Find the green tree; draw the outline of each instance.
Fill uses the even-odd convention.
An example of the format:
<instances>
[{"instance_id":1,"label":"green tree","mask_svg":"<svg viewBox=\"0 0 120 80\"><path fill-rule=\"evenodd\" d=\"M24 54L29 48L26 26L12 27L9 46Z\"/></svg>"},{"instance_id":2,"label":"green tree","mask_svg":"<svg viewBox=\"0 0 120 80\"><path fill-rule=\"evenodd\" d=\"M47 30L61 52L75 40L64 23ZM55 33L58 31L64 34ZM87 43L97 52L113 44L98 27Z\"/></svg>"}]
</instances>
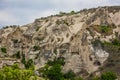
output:
<instances>
[{"instance_id":1,"label":"green tree","mask_svg":"<svg viewBox=\"0 0 120 80\"><path fill-rule=\"evenodd\" d=\"M61 65L60 64L56 64L52 66L46 73L47 77L51 80L63 80L64 79L63 75L61 71Z\"/></svg>"},{"instance_id":2,"label":"green tree","mask_svg":"<svg viewBox=\"0 0 120 80\"><path fill-rule=\"evenodd\" d=\"M10 67L5 66L4 68L0 70L0 80L30 80L32 76L32 79L37 80L37 77L35 75L33 70L30 70L20 69L17 64L15 64Z\"/></svg>"},{"instance_id":3,"label":"green tree","mask_svg":"<svg viewBox=\"0 0 120 80\"><path fill-rule=\"evenodd\" d=\"M43 74L44 77L49 79L50 80L64 80L64 76L62 72L61 71L61 66L64 65L65 61L64 63L64 59L60 58L56 58L52 61L49 60L47 64L46 64L44 68L40 69L39 72Z\"/></svg>"},{"instance_id":4,"label":"green tree","mask_svg":"<svg viewBox=\"0 0 120 80\"><path fill-rule=\"evenodd\" d=\"M71 11L70 13L71 15L75 14L75 11Z\"/></svg>"}]
</instances>

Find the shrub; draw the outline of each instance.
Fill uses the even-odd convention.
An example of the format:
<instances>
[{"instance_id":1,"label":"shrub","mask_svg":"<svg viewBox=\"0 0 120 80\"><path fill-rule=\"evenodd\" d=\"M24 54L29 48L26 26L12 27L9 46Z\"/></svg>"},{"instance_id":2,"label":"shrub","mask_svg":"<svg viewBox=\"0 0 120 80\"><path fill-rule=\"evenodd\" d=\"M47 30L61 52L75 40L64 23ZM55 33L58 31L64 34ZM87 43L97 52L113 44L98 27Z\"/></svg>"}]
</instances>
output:
<instances>
[{"instance_id":1,"label":"shrub","mask_svg":"<svg viewBox=\"0 0 120 80\"><path fill-rule=\"evenodd\" d=\"M34 64L32 59L28 59L30 60L26 61L25 66L26 69L34 69Z\"/></svg>"},{"instance_id":2,"label":"shrub","mask_svg":"<svg viewBox=\"0 0 120 80\"><path fill-rule=\"evenodd\" d=\"M39 46L35 46L37 45L33 46L33 50L35 51L39 50Z\"/></svg>"},{"instance_id":3,"label":"shrub","mask_svg":"<svg viewBox=\"0 0 120 80\"><path fill-rule=\"evenodd\" d=\"M34 79L36 77L33 71L31 70L23 70L19 68L17 64L13 65L12 67L8 67L6 66L2 69L0 71L0 80L31 80L31 75ZM35 80L37 80L36 78Z\"/></svg>"},{"instance_id":4,"label":"shrub","mask_svg":"<svg viewBox=\"0 0 120 80\"><path fill-rule=\"evenodd\" d=\"M43 74L44 77L49 78L49 80L64 80L64 76L62 72L61 71L61 66L63 65L64 61L65 60L56 58L52 61L49 60L45 67L38 71Z\"/></svg>"},{"instance_id":5,"label":"shrub","mask_svg":"<svg viewBox=\"0 0 120 80\"><path fill-rule=\"evenodd\" d=\"M75 73L71 70L69 71L68 72L64 74L64 76L66 79L73 80L75 77Z\"/></svg>"},{"instance_id":6,"label":"shrub","mask_svg":"<svg viewBox=\"0 0 120 80\"><path fill-rule=\"evenodd\" d=\"M82 77L79 77L75 78L75 80L83 80L83 78Z\"/></svg>"},{"instance_id":7,"label":"shrub","mask_svg":"<svg viewBox=\"0 0 120 80\"><path fill-rule=\"evenodd\" d=\"M99 80L101 79L97 76L96 76L91 80Z\"/></svg>"},{"instance_id":8,"label":"shrub","mask_svg":"<svg viewBox=\"0 0 120 80\"><path fill-rule=\"evenodd\" d=\"M113 47L111 48L113 49L119 49L120 47L120 41L116 38L111 41L113 42L105 42L107 41L103 42L104 47L105 46Z\"/></svg>"},{"instance_id":9,"label":"shrub","mask_svg":"<svg viewBox=\"0 0 120 80\"><path fill-rule=\"evenodd\" d=\"M75 14L75 11L71 11L70 13L71 15Z\"/></svg>"},{"instance_id":10,"label":"shrub","mask_svg":"<svg viewBox=\"0 0 120 80\"><path fill-rule=\"evenodd\" d=\"M51 66L57 64L64 65L65 64L64 59L63 59L56 58L52 61L49 60L47 64Z\"/></svg>"},{"instance_id":11,"label":"shrub","mask_svg":"<svg viewBox=\"0 0 120 80\"><path fill-rule=\"evenodd\" d=\"M22 53L22 58L21 62L24 64L26 64L25 58L25 54Z\"/></svg>"},{"instance_id":12,"label":"shrub","mask_svg":"<svg viewBox=\"0 0 120 80\"><path fill-rule=\"evenodd\" d=\"M17 59L20 59L21 58L20 51L18 51L15 55Z\"/></svg>"},{"instance_id":13,"label":"shrub","mask_svg":"<svg viewBox=\"0 0 120 80\"><path fill-rule=\"evenodd\" d=\"M13 69L20 69L18 64L14 64L10 67Z\"/></svg>"},{"instance_id":14,"label":"shrub","mask_svg":"<svg viewBox=\"0 0 120 80\"><path fill-rule=\"evenodd\" d=\"M60 67L63 67L61 66L65 64L64 59L65 58L58 57L60 58L56 58L52 61L49 60L45 66L39 70L39 73L44 77L47 79L48 78L50 80L84 80L80 77L76 77L75 73L71 70L64 74L64 72L63 74L61 70L63 69Z\"/></svg>"},{"instance_id":15,"label":"shrub","mask_svg":"<svg viewBox=\"0 0 120 80\"><path fill-rule=\"evenodd\" d=\"M57 54L57 49L54 49L54 53Z\"/></svg>"},{"instance_id":16,"label":"shrub","mask_svg":"<svg viewBox=\"0 0 120 80\"><path fill-rule=\"evenodd\" d=\"M32 59L29 59L27 62L25 59L25 54L22 53L22 60L21 61L24 65L26 69L30 69L34 70L34 64Z\"/></svg>"},{"instance_id":17,"label":"shrub","mask_svg":"<svg viewBox=\"0 0 120 80\"><path fill-rule=\"evenodd\" d=\"M1 50L3 53L7 53L7 51L5 47L2 47Z\"/></svg>"},{"instance_id":18,"label":"shrub","mask_svg":"<svg viewBox=\"0 0 120 80\"><path fill-rule=\"evenodd\" d=\"M61 68L60 64L56 64L52 66L46 73L46 74L49 79L50 80L64 80L63 73L62 75Z\"/></svg>"},{"instance_id":19,"label":"shrub","mask_svg":"<svg viewBox=\"0 0 120 80\"><path fill-rule=\"evenodd\" d=\"M65 15L67 13L63 12L60 11L59 14L61 15Z\"/></svg>"},{"instance_id":20,"label":"shrub","mask_svg":"<svg viewBox=\"0 0 120 80\"><path fill-rule=\"evenodd\" d=\"M112 42L113 45L120 46L120 41L118 39L114 39Z\"/></svg>"},{"instance_id":21,"label":"shrub","mask_svg":"<svg viewBox=\"0 0 120 80\"><path fill-rule=\"evenodd\" d=\"M100 29L101 27L101 32L104 33L108 33L109 29L109 27L107 26L101 26Z\"/></svg>"},{"instance_id":22,"label":"shrub","mask_svg":"<svg viewBox=\"0 0 120 80\"><path fill-rule=\"evenodd\" d=\"M101 33L101 35L105 36L109 35L113 33L113 27L112 26L102 25L98 25L94 26L91 26L93 29L99 33ZM91 30L92 30L92 29L91 28Z\"/></svg>"},{"instance_id":23,"label":"shrub","mask_svg":"<svg viewBox=\"0 0 120 80\"><path fill-rule=\"evenodd\" d=\"M39 27L37 27L36 30L37 31L41 28Z\"/></svg>"},{"instance_id":24,"label":"shrub","mask_svg":"<svg viewBox=\"0 0 120 80\"><path fill-rule=\"evenodd\" d=\"M13 39L14 44L18 43L18 40L17 39Z\"/></svg>"},{"instance_id":25,"label":"shrub","mask_svg":"<svg viewBox=\"0 0 120 80\"><path fill-rule=\"evenodd\" d=\"M92 43L94 47L101 46L103 46L102 42L98 39L97 39L92 42Z\"/></svg>"},{"instance_id":26,"label":"shrub","mask_svg":"<svg viewBox=\"0 0 120 80\"><path fill-rule=\"evenodd\" d=\"M115 73L111 72L106 72L101 75L101 80L113 80L117 79L117 77Z\"/></svg>"}]
</instances>

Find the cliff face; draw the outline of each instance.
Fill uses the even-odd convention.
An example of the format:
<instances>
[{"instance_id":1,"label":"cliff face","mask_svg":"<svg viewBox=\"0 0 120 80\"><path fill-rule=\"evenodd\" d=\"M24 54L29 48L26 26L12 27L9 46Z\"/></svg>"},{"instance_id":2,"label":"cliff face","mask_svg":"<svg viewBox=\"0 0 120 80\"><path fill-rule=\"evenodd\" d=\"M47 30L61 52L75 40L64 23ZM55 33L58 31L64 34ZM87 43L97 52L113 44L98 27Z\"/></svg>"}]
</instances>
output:
<instances>
[{"instance_id":1,"label":"cliff face","mask_svg":"<svg viewBox=\"0 0 120 80\"><path fill-rule=\"evenodd\" d=\"M36 19L33 23L21 26L22 27L11 27L0 29L0 46L1 48L5 48L7 50L7 54L2 51L0 52L1 62L1 68L5 64L10 65L10 63L12 64L16 62L18 62L23 66L20 61L20 59L15 59L17 58L13 57L16 53L20 52L20 55L25 54L25 58L26 60L31 59L33 59L35 66L36 70L44 66L45 64L48 60L52 60L56 57L57 58L64 58L65 60L65 64L63 67L63 72L65 72L69 70L73 70L76 74L83 74L87 75L96 71L98 71L99 67L100 67L104 66L104 62L107 61L108 57L111 55L110 52L99 43L94 44L96 43L94 42L98 40L101 42L110 42L114 39L118 38L120 41L120 8L119 6L116 6L112 7L103 7L86 10L83 10L79 12L72 14L62 14L39 19ZM116 35L117 32L117 37Z\"/></svg>"}]
</instances>

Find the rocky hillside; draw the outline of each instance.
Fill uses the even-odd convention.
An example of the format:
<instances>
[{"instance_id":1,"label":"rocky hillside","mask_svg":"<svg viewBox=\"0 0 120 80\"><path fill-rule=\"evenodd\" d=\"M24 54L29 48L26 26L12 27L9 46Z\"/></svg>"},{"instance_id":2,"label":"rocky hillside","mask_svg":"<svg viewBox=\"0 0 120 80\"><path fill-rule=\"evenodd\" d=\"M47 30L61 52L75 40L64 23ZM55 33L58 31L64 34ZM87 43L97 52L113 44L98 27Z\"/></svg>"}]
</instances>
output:
<instances>
[{"instance_id":1,"label":"rocky hillside","mask_svg":"<svg viewBox=\"0 0 120 80\"><path fill-rule=\"evenodd\" d=\"M69 13L63 13L56 15L37 19L32 23L25 25L18 27L20 26L10 26L0 29L0 49L1 47L0 56L0 65L1 69L4 65L11 65L15 63L19 63L21 68L24 68L24 61L27 61L32 60L35 66L35 70L37 70L45 66L46 63L50 60L54 60L54 58L64 59L65 63L61 70L65 73L70 70L72 70L76 75L80 75L84 77L92 76L92 74L97 75L105 71L110 70L116 72L120 77L120 6L115 6L111 7L102 7L89 9L85 9L78 12L71 11L73 12Z\"/></svg>"}]
</instances>

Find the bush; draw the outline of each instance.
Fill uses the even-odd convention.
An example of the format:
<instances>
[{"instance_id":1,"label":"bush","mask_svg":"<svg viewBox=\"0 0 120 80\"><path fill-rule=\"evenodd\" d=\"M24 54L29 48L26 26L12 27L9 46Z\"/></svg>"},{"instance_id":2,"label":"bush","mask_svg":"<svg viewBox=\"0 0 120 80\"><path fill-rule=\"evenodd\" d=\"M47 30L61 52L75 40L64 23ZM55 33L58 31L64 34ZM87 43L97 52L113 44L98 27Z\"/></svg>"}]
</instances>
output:
<instances>
[{"instance_id":1,"label":"bush","mask_svg":"<svg viewBox=\"0 0 120 80\"><path fill-rule=\"evenodd\" d=\"M75 80L83 80L83 78L81 77L77 77L79 78L75 78Z\"/></svg>"},{"instance_id":2,"label":"bush","mask_svg":"<svg viewBox=\"0 0 120 80\"><path fill-rule=\"evenodd\" d=\"M3 69L0 70L0 80L31 80L31 75L35 80L37 80L37 79L34 73L32 70L23 70L19 68L17 64L15 64L11 67L7 67L6 65ZM35 79L35 78L36 78L36 79Z\"/></svg>"},{"instance_id":3,"label":"bush","mask_svg":"<svg viewBox=\"0 0 120 80\"><path fill-rule=\"evenodd\" d=\"M20 69L18 64L14 64L10 67L13 69Z\"/></svg>"},{"instance_id":4,"label":"bush","mask_svg":"<svg viewBox=\"0 0 120 80\"><path fill-rule=\"evenodd\" d=\"M7 53L7 51L5 47L2 47L1 50L3 53Z\"/></svg>"},{"instance_id":5,"label":"bush","mask_svg":"<svg viewBox=\"0 0 120 80\"><path fill-rule=\"evenodd\" d=\"M46 74L49 79L50 80L64 80L63 73L62 75L61 69L61 65L57 64L53 65L50 69L47 70L49 71L46 71Z\"/></svg>"},{"instance_id":6,"label":"bush","mask_svg":"<svg viewBox=\"0 0 120 80\"><path fill-rule=\"evenodd\" d=\"M101 75L101 80L113 80L117 79L117 77L115 73L111 72L106 72Z\"/></svg>"},{"instance_id":7,"label":"bush","mask_svg":"<svg viewBox=\"0 0 120 80\"><path fill-rule=\"evenodd\" d=\"M61 67L64 63L64 59L56 58L52 61L49 60L45 67L43 67L40 71L39 69L40 74L41 72L43 76L47 78L49 78L49 80L64 80L64 76L62 72L61 71Z\"/></svg>"},{"instance_id":8,"label":"bush","mask_svg":"<svg viewBox=\"0 0 120 80\"><path fill-rule=\"evenodd\" d=\"M17 39L13 39L14 44L18 43L18 40Z\"/></svg>"},{"instance_id":9,"label":"bush","mask_svg":"<svg viewBox=\"0 0 120 80\"><path fill-rule=\"evenodd\" d=\"M32 59L28 59L30 60L26 61L25 66L26 69L33 69L34 71L34 64Z\"/></svg>"},{"instance_id":10,"label":"bush","mask_svg":"<svg viewBox=\"0 0 120 80\"><path fill-rule=\"evenodd\" d=\"M26 69L30 69L34 70L34 64L32 59L29 59L27 62L25 59L25 54L22 53L22 60L21 61L24 65Z\"/></svg>"},{"instance_id":11,"label":"bush","mask_svg":"<svg viewBox=\"0 0 120 80\"><path fill-rule=\"evenodd\" d=\"M25 65L26 63L25 56L26 55L22 53L22 58L21 62Z\"/></svg>"},{"instance_id":12,"label":"bush","mask_svg":"<svg viewBox=\"0 0 120 80\"><path fill-rule=\"evenodd\" d=\"M91 80L99 80L101 79L97 76L96 76Z\"/></svg>"},{"instance_id":13,"label":"bush","mask_svg":"<svg viewBox=\"0 0 120 80\"><path fill-rule=\"evenodd\" d=\"M37 27L36 30L37 31L41 28L39 27Z\"/></svg>"},{"instance_id":14,"label":"bush","mask_svg":"<svg viewBox=\"0 0 120 80\"><path fill-rule=\"evenodd\" d=\"M15 56L16 56L17 59L20 59L21 58L20 51L18 51Z\"/></svg>"},{"instance_id":15,"label":"bush","mask_svg":"<svg viewBox=\"0 0 120 80\"><path fill-rule=\"evenodd\" d=\"M92 43L94 47L103 46L103 43L98 39L97 39L92 42Z\"/></svg>"},{"instance_id":16,"label":"bush","mask_svg":"<svg viewBox=\"0 0 120 80\"><path fill-rule=\"evenodd\" d=\"M56 58L52 61L49 60L47 64L51 66L57 64L64 65L65 64L64 59L63 59Z\"/></svg>"},{"instance_id":17,"label":"bush","mask_svg":"<svg viewBox=\"0 0 120 80\"><path fill-rule=\"evenodd\" d=\"M116 50L115 51L120 48L120 41L116 38L111 41L113 42L103 42L104 47L105 46L112 47L112 49Z\"/></svg>"},{"instance_id":18,"label":"bush","mask_svg":"<svg viewBox=\"0 0 120 80\"><path fill-rule=\"evenodd\" d=\"M59 14L61 15L65 15L67 13L63 12L60 11Z\"/></svg>"},{"instance_id":19,"label":"bush","mask_svg":"<svg viewBox=\"0 0 120 80\"><path fill-rule=\"evenodd\" d=\"M66 79L73 80L75 77L75 73L71 70L69 71L68 72L64 74L64 76Z\"/></svg>"},{"instance_id":20,"label":"bush","mask_svg":"<svg viewBox=\"0 0 120 80\"><path fill-rule=\"evenodd\" d=\"M93 29L99 33L101 33L102 37L103 36L111 35L113 32L113 27L112 26L104 25L98 25L94 26L91 26ZM91 30L92 30L92 29L91 28Z\"/></svg>"},{"instance_id":21,"label":"bush","mask_svg":"<svg viewBox=\"0 0 120 80\"><path fill-rule=\"evenodd\" d=\"M34 46L33 49L35 51L39 50L39 46Z\"/></svg>"},{"instance_id":22,"label":"bush","mask_svg":"<svg viewBox=\"0 0 120 80\"><path fill-rule=\"evenodd\" d=\"M71 11L70 13L71 15L75 14L75 11Z\"/></svg>"},{"instance_id":23,"label":"bush","mask_svg":"<svg viewBox=\"0 0 120 80\"><path fill-rule=\"evenodd\" d=\"M114 39L112 42L113 45L120 46L120 41L118 39Z\"/></svg>"},{"instance_id":24,"label":"bush","mask_svg":"<svg viewBox=\"0 0 120 80\"><path fill-rule=\"evenodd\" d=\"M107 26L101 26L101 32L104 33L108 33L109 31L109 27Z\"/></svg>"},{"instance_id":25,"label":"bush","mask_svg":"<svg viewBox=\"0 0 120 80\"><path fill-rule=\"evenodd\" d=\"M63 69L61 69L62 65L66 64L65 63L63 58L56 58L52 61L48 61L48 62L44 67L39 70L39 73L43 75L42 76L49 79L50 80L84 80L81 78L75 78L75 73L71 70L64 74L64 72L63 74L61 70Z\"/></svg>"}]
</instances>

